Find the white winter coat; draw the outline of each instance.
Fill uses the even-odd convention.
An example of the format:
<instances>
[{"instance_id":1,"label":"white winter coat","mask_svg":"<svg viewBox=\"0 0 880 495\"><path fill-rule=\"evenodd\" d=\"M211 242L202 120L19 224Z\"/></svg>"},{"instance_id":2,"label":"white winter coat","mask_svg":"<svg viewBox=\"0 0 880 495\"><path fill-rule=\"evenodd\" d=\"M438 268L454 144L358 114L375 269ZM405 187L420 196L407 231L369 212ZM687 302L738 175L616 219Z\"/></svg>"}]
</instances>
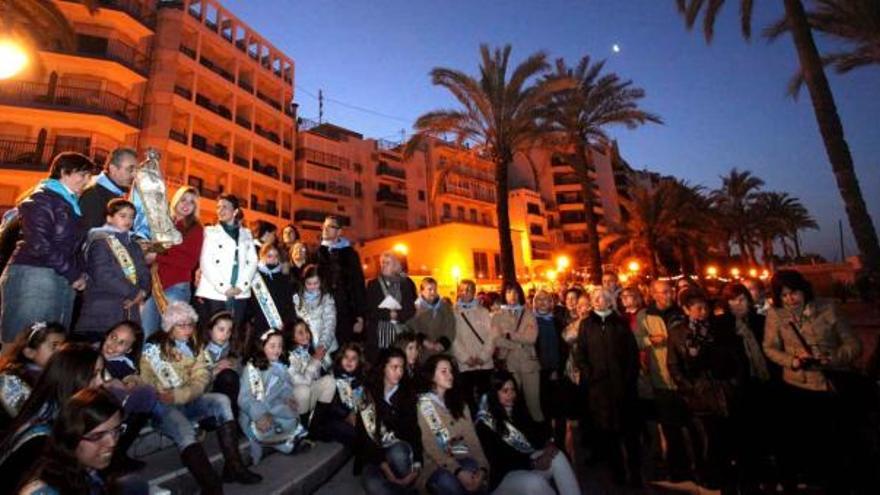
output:
<instances>
[{"instance_id":1,"label":"white winter coat","mask_svg":"<svg viewBox=\"0 0 880 495\"><path fill-rule=\"evenodd\" d=\"M312 334L314 347L324 346L327 351L328 362L331 353L337 350L338 346L336 338L336 311L335 300L331 294L325 293L311 304L298 294L293 295L294 304L297 316L301 318L307 323Z\"/></svg>"},{"instance_id":2,"label":"white winter coat","mask_svg":"<svg viewBox=\"0 0 880 495\"><path fill-rule=\"evenodd\" d=\"M229 289L233 266L233 257L236 251L236 244L220 225L211 225L204 228L204 237L200 260L200 269L201 275L195 296L218 301L226 300L225 292ZM238 249L238 276L235 286L241 290L235 299L247 299L251 297L251 284L257 269L258 259L254 246L252 234L247 228L240 227L237 245Z\"/></svg>"}]
</instances>

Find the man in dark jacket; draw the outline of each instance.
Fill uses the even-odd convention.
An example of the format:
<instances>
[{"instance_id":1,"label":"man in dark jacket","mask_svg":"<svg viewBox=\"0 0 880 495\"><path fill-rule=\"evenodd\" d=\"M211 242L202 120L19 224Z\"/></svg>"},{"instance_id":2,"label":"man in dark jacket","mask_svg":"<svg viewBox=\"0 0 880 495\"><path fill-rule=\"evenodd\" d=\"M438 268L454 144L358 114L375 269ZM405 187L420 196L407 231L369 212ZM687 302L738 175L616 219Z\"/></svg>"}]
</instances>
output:
<instances>
[{"instance_id":1,"label":"man in dark jacket","mask_svg":"<svg viewBox=\"0 0 880 495\"><path fill-rule=\"evenodd\" d=\"M137 155L135 150L123 147L113 150L108 158L103 171L97 176L95 182L85 189L79 200L81 212L80 224L84 230L103 226L106 220L106 207L111 199L126 196L132 184L137 163Z\"/></svg>"},{"instance_id":2,"label":"man in dark jacket","mask_svg":"<svg viewBox=\"0 0 880 495\"><path fill-rule=\"evenodd\" d=\"M341 236L342 226L338 217L329 215L325 220L322 229L322 241L317 256L319 276L327 291L334 296L337 314L336 336L340 346L355 340L361 341L364 324L365 285L362 265L358 254L352 246L349 240Z\"/></svg>"},{"instance_id":3,"label":"man in dark jacket","mask_svg":"<svg viewBox=\"0 0 880 495\"><path fill-rule=\"evenodd\" d=\"M395 338L402 328L402 324L412 318L415 314L415 301L417 296L415 284L402 270L402 265L395 252L387 251L380 256L380 275L368 283L366 290L366 301L365 350L368 361L373 363L380 350L393 346ZM379 308L390 295L401 309L395 310Z\"/></svg>"}]
</instances>

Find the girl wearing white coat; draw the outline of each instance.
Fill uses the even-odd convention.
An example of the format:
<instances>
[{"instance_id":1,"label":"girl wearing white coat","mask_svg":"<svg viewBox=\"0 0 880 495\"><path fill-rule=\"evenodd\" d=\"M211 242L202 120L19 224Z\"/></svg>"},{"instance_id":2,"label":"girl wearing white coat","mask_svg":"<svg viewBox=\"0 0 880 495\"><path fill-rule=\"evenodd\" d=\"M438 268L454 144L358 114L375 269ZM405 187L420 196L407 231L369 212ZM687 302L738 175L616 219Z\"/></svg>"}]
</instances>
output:
<instances>
[{"instance_id":1,"label":"girl wearing white coat","mask_svg":"<svg viewBox=\"0 0 880 495\"><path fill-rule=\"evenodd\" d=\"M305 321L312 334L312 345L316 351L322 349L324 353L322 364L324 370L329 370L332 365L332 355L338 348L336 337L336 305L332 295L324 291L315 265L310 265L303 270L303 283L298 293L293 296L294 304L297 316Z\"/></svg>"},{"instance_id":2,"label":"girl wearing white coat","mask_svg":"<svg viewBox=\"0 0 880 495\"><path fill-rule=\"evenodd\" d=\"M202 321L208 321L213 314L224 309L232 313L235 321L235 327L240 329L244 318L247 302L251 295L251 284L257 269L258 261L251 232L241 225L242 214L238 198L233 195L221 195L217 202L218 224L205 227L203 243L200 260L200 277L196 293L196 297Z\"/></svg>"}]
</instances>

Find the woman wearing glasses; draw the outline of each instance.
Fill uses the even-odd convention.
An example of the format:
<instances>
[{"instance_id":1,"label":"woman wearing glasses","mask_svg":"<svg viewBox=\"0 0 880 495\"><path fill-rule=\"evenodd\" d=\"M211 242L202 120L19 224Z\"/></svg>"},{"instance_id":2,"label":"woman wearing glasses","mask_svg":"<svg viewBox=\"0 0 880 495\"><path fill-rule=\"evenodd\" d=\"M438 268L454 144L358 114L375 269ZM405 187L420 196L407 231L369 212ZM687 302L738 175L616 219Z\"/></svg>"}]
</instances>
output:
<instances>
[{"instance_id":1,"label":"woman wearing glasses","mask_svg":"<svg viewBox=\"0 0 880 495\"><path fill-rule=\"evenodd\" d=\"M120 436L126 430L122 420L122 410L112 394L101 388L89 388L76 393L61 409L52 429L52 436L45 453L41 456L20 490L20 494L34 495L101 494L110 493L111 489L100 473L109 466ZM148 484L139 480L121 478L116 480L112 491L135 495L147 494L149 490Z\"/></svg>"}]
</instances>

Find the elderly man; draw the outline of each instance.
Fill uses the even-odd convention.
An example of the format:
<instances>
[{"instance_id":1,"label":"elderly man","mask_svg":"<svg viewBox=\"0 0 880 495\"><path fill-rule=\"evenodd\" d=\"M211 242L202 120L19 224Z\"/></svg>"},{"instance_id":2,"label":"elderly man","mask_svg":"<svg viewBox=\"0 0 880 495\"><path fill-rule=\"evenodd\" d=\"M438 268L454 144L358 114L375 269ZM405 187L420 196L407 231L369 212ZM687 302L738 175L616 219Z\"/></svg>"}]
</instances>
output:
<instances>
[{"instance_id":1,"label":"elderly man","mask_svg":"<svg viewBox=\"0 0 880 495\"><path fill-rule=\"evenodd\" d=\"M385 349L393 345L402 324L412 318L415 314L415 302L417 295L415 284L403 271L401 262L394 252L386 251L380 257L380 275L368 283L366 290L366 324L365 349L368 360L373 363L381 349Z\"/></svg>"},{"instance_id":2,"label":"elderly man","mask_svg":"<svg viewBox=\"0 0 880 495\"><path fill-rule=\"evenodd\" d=\"M334 216L327 216L324 222L321 235L321 245L317 253L317 260L319 275L325 289L333 296L336 306L337 315L336 336L340 346L355 340L360 340L364 325L365 295L363 270L359 255L349 240L342 236L341 218Z\"/></svg>"},{"instance_id":3,"label":"elderly man","mask_svg":"<svg viewBox=\"0 0 880 495\"><path fill-rule=\"evenodd\" d=\"M104 225L106 221L106 207L111 199L126 196L134 178L137 159L136 151L130 148L117 148L111 152L103 170L91 185L84 190L79 200L79 204L82 214L79 224L86 230Z\"/></svg>"},{"instance_id":4,"label":"elderly man","mask_svg":"<svg viewBox=\"0 0 880 495\"><path fill-rule=\"evenodd\" d=\"M424 357L443 352L449 352L452 343L455 339L455 316L450 304L440 297L437 287L437 281L430 277L426 277L421 281L419 297L415 304L417 313L406 324L409 329L423 339Z\"/></svg>"}]
</instances>

